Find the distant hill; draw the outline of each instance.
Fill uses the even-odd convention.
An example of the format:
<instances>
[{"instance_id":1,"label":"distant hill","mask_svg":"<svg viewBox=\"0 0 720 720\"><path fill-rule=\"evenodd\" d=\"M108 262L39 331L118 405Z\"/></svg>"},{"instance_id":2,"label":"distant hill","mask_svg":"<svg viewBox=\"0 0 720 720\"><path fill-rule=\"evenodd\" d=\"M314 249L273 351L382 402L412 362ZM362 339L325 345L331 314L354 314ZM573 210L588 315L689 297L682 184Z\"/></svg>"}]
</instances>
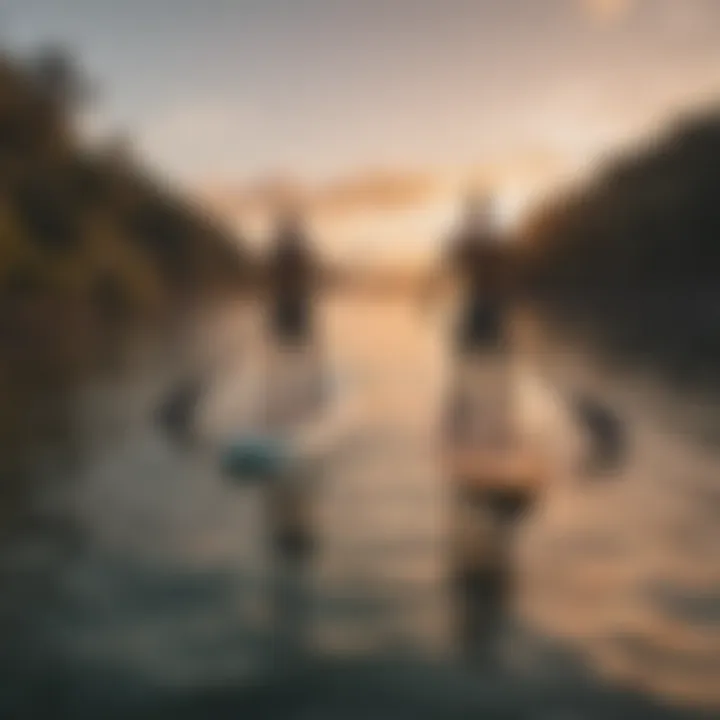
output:
<instances>
[{"instance_id":1,"label":"distant hill","mask_svg":"<svg viewBox=\"0 0 720 720\"><path fill-rule=\"evenodd\" d=\"M609 348L657 365L678 381L717 378L720 357L720 110L681 120L654 144L613 160L586 186L541 208L528 223L523 234L526 279L529 285L560 316L575 320L592 330Z\"/></svg>"}]
</instances>

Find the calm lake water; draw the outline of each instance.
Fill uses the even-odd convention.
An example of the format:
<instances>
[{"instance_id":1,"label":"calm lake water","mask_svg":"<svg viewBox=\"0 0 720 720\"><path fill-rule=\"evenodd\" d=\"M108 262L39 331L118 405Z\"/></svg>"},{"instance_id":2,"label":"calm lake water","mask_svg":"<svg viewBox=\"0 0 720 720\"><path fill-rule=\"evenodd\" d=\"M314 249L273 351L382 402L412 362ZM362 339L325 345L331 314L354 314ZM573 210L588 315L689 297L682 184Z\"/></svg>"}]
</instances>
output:
<instances>
[{"instance_id":1,"label":"calm lake water","mask_svg":"<svg viewBox=\"0 0 720 720\"><path fill-rule=\"evenodd\" d=\"M406 301L345 300L327 304L323 321L326 354L362 399L361 443L333 458L321 472L314 505L317 551L303 570L282 565L270 553L261 489L234 486L218 472L217 442L248 423L247 400L262 367L251 310L231 308L197 343L222 357L199 413L202 442L197 448L177 448L154 423L155 404L174 379L180 358L90 390L81 416L88 450L82 469L53 501L58 523L32 531L2 552L1 717L272 717L315 718L492 717L565 718L696 717L720 704L720 455L664 423L656 391L629 378L599 373L581 355L557 344L526 362L519 373L527 403L552 455L554 473L536 508L517 529L514 594L498 624L503 655L490 664L473 664L459 652L457 598L449 582L448 547L452 530L450 488L437 454L437 430L448 377L441 329ZM580 438L563 413L562 394L584 383L619 407L632 428L632 458L626 470L611 479L588 479L573 472ZM537 358L558 385L544 385Z\"/></svg>"}]
</instances>

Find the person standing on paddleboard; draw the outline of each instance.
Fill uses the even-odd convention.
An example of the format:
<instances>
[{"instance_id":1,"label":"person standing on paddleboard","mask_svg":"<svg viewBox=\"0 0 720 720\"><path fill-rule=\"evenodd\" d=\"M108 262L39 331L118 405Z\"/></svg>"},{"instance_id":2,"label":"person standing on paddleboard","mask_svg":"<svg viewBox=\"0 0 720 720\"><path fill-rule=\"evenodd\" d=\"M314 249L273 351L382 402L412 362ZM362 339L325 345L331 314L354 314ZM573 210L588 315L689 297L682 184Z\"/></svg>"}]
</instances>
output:
<instances>
[{"instance_id":1,"label":"person standing on paddleboard","mask_svg":"<svg viewBox=\"0 0 720 720\"><path fill-rule=\"evenodd\" d=\"M451 239L445 264L460 294L460 306L454 332L454 343L456 351L463 355L485 350L495 350L505 348L509 339L509 307L511 299L511 259L510 252L502 236L495 226L492 200L488 197L470 196L466 202L465 215L459 229Z\"/></svg>"},{"instance_id":2,"label":"person standing on paddleboard","mask_svg":"<svg viewBox=\"0 0 720 720\"><path fill-rule=\"evenodd\" d=\"M317 289L317 264L299 216L291 211L285 211L280 219L276 235L268 262L270 302L270 331L276 341L283 345L297 346L310 344L314 335L313 299Z\"/></svg>"},{"instance_id":3,"label":"person standing on paddleboard","mask_svg":"<svg viewBox=\"0 0 720 720\"><path fill-rule=\"evenodd\" d=\"M292 423L312 410L319 410L325 402L328 390L325 375L325 357L316 319L317 299L322 283L322 265L319 257L313 250L301 216L293 209L286 209L279 218L275 235L268 254L266 268L268 352L268 394L266 406L266 422L277 428L277 424Z\"/></svg>"}]
</instances>

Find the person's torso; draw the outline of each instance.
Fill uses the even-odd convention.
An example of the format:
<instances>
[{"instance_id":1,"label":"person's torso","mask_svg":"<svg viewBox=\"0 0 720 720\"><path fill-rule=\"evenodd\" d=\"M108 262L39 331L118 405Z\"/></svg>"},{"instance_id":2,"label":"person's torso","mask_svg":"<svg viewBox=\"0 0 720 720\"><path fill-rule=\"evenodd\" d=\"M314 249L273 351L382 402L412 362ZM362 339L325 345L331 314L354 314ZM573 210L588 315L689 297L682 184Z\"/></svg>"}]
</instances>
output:
<instances>
[{"instance_id":1,"label":"person's torso","mask_svg":"<svg viewBox=\"0 0 720 720\"><path fill-rule=\"evenodd\" d=\"M270 266L271 283L272 291L278 300L283 300L289 298L301 298L307 296L312 292L313 276L313 261L308 251L303 248L282 248L277 251L271 261Z\"/></svg>"},{"instance_id":2,"label":"person's torso","mask_svg":"<svg viewBox=\"0 0 720 720\"><path fill-rule=\"evenodd\" d=\"M456 279L460 283L463 294L470 295L474 297L485 298L489 301L498 301L506 298L509 292L509 259L507 251L496 238L477 238L470 236L460 238L456 245L453 260L453 269Z\"/></svg>"}]
</instances>

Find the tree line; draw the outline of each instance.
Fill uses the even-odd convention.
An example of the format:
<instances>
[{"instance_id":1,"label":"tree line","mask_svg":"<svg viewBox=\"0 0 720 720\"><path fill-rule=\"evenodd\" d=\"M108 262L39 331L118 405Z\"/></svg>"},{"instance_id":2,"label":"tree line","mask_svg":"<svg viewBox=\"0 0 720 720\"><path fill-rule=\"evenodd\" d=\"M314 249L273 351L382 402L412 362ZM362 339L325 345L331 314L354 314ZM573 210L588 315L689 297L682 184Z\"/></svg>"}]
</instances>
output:
<instances>
[{"instance_id":1,"label":"tree line","mask_svg":"<svg viewBox=\"0 0 720 720\"><path fill-rule=\"evenodd\" d=\"M652 142L609 161L588 183L540 207L527 223L522 234L525 281L532 292L556 317L577 322L590 330L609 350L656 365L677 381L716 379L720 355L720 179L720 110L714 110L682 118Z\"/></svg>"}]
</instances>

